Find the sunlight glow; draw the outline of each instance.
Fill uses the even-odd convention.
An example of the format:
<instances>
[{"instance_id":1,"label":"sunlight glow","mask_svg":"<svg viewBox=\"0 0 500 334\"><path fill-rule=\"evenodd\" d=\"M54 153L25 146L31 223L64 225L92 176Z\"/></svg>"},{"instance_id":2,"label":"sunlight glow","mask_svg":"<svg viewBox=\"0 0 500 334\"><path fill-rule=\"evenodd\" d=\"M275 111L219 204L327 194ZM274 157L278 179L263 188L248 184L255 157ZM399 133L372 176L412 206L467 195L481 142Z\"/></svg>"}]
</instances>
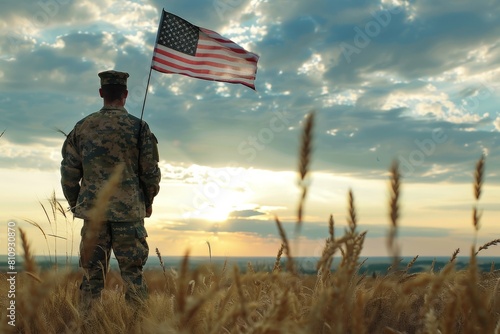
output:
<instances>
[{"instance_id":1,"label":"sunlight glow","mask_svg":"<svg viewBox=\"0 0 500 334\"><path fill-rule=\"evenodd\" d=\"M226 205L216 205L218 206L213 206L206 209L201 213L199 218L201 218L214 223L218 223L226 221L230 213L230 212L234 210L230 207Z\"/></svg>"}]
</instances>

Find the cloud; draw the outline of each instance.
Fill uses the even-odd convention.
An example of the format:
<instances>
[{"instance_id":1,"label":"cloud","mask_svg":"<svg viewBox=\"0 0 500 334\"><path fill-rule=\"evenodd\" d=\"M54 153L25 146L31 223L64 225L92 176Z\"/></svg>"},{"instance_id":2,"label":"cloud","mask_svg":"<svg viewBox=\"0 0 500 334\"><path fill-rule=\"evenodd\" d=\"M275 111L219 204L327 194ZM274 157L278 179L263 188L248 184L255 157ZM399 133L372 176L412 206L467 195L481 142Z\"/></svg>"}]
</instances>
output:
<instances>
[{"instance_id":1,"label":"cloud","mask_svg":"<svg viewBox=\"0 0 500 334\"><path fill-rule=\"evenodd\" d=\"M500 115L498 116L497 116L493 123L496 129L496 130L500 132Z\"/></svg>"},{"instance_id":2,"label":"cloud","mask_svg":"<svg viewBox=\"0 0 500 334\"><path fill-rule=\"evenodd\" d=\"M167 9L195 24L229 34L260 55L256 92L243 87L153 72L144 117L159 140L160 156L173 164L207 166L294 170L296 166L302 119L311 109L317 112L312 168L337 174L381 179L392 161L398 158L404 167L406 182L468 181L471 167L481 152L488 151L487 165L500 165L499 145L500 119L493 116L499 101L494 79L499 73L497 64L500 59L498 11L492 4L461 1L452 8L428 1L416 3L400 2L400 8L387 1L332 2L316 1L301 3L238 1L200 1L174 4ZM8 128L6 138L14 145L33 145L44 139L63 140L53 127L69 132L78 119L100 109L102 102L97 94L99 71L113 67L130 72L127 107L132 114L140 117L149 71L150 59L162 3L153 0L143 4L134 1L97 3L89 0L79 2L48 0L32 7L20 2L7 3L2 14L4 31L0 32L1 61L0 80L0 126ZM191 172L166 168L165 178L197 182ZM40 12L51 19L35 27L30 21ZM348 60L342 46L349 45L357 49ZM19 167L26 162L12 156L10 162ZM446 139L438 143L433 137L438 130ZM45 154L42 165L49 166L53 163ZM500 182L498 175L488 182Z\"/></svg>"},{"instance_id":3,"label":"cloud","mask_svg":"<svg viewBox=\"0 0 500 334\"><path fill-rule=\"evenodd\" d=\"M50 171L58 168L60 163L60 150L57 144L52 140L48 140L29 147L10 142L7 138L2 137L0 141L0 165L4 168L18 169L22 168L31 170ZM5 133L7 135L7 129Z\"/></svg>"},{"instance_id":4,"label":"cloud","mask_svg":"<svg viewBox=\"0 0 500 334\"><path fill-rule=\"evenodd\" d=\"M190 220L182 224L171 224L163 229L175 231L203 231L217 233L246 233L257 237L266 238L272 238L281 239L275 220L261 220L246 218L231 218L224 222L215 224L210 224L202 220ZM450 236L452 232L448 228L432 227L421 227L403 226L398 229L398 236L403 237L423 237L440 238ZM302 225L300 236L307 239L314 240L326 240L329 236L328 226L323 222L307 222ZM387 236L388 230L388 225L358 225L357 231L367 231L367 238L382 238ZM295 222L280 222L287 236L291 240L295 235ZM344 235L346 227L342 226L335 226L335 236Z\"/></svg>"},{"instance_id":5,"label":"cloud","mask_svg":"<svg viewBox=\"0 0 500 334\"><path fill-rule=\"evenodd\" d=\"M238 211L234 211L229 213L229 217L230 219L241 218L248 218L252 217L265 215L265 213L257 210L240 210Z\"/></svg>"},{"instance_id":6,"label":"cloud","mask_svg":"<svg viewBox=\"0 0 500 334\"><path fill-rule=\"evenodd\" d=\"M444 205L438 205L427 207L427 209L445 211L462 211L467 212L472 214L473 204L471 203L462 203L464 204ZM485 212L491 212L500 211L500 204L494 203L482 203L478 205L479 209L484 211Z\"/></svg>"}]
</instances>

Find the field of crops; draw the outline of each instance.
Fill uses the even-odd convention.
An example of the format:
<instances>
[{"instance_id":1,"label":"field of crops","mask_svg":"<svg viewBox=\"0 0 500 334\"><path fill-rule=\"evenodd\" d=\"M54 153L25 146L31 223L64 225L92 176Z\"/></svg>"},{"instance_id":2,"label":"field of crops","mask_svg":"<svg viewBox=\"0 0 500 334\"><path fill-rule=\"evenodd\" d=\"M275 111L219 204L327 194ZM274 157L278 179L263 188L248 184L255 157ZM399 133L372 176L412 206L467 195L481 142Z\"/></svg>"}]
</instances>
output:
<instances>
[{"instance_id":1,"label":"field of crops","mask_svg":"<svg viewBox=\"0 0 500 334\"><path fill-rule=\"evenodd\" d=\"M492 263L490 271L478 270L477 258L482 250L500 243L498 238L481 246L473 245L467 252L470 260L466 268L457 269L455 265L458 250L450 250L451 257L443 268L414 273L411 269L418 257L403 267L400 262L397 233L399 216L400 176L397 162L390 170L389 231L385 245L394 262L383 275L366 275L359 270L362 264L360 257L366 233L358 231L354 194L350 192L348 198L348 228L343 235L334 235L334 218L330 217L323 251L313 274L305 274L299 271L292 253L291 244L277 216L276 226L283 242L277 246L276 262L271 270L263 271L254 269L250 263L244 273L237 266L208 264L194 268L189 266L190 256L186 254L177 270L164 266L160 250L156 250L161 265L158 269L145 271L150 296L138 305L126 303L124 296L122 280L116 271L109 271L106 276L106 287L100 299L95 301L90 310L82 309L79 300L80 271L60 269L40 269L31 253L29 239L23 230L19 230L24 256L24 271L16 275L15 299L8 299L8 292L11 287L9 274L0 274L1 333L8 333L268 333L471 333L500 333L500 273ZM305 127L300 156L299 173L301 180L307 179L310 154L312 115ZM474 191L476 201L480 199L485 160L483 156L476 165ZM297 228L300 232L302 222L302 208L307 192L307 181L302 186L303 194L297 212ZM476 234L479 229L480 215L474 206L472 216L471 232ZM15 312L11 312L13 300Z\"/></svg>"}]
</instances>

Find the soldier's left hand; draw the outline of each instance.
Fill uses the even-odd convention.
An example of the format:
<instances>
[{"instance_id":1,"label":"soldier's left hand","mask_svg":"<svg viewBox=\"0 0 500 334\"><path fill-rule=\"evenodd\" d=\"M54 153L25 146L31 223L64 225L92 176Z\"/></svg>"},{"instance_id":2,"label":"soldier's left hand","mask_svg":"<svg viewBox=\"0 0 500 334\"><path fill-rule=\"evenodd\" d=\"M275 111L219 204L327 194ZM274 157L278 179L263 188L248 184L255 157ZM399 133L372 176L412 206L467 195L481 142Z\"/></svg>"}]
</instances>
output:
<instances>
[{"instance_id":1,"label":"soldier's left hand","mask_svg":"<svg viewBox=\"0 0 500 334\"><path fill-rule=\"evenodd\" d=\"M152 206L150 206L146 208L146 217L149 218L152 214Z\"/></svg>"}]
</instances>

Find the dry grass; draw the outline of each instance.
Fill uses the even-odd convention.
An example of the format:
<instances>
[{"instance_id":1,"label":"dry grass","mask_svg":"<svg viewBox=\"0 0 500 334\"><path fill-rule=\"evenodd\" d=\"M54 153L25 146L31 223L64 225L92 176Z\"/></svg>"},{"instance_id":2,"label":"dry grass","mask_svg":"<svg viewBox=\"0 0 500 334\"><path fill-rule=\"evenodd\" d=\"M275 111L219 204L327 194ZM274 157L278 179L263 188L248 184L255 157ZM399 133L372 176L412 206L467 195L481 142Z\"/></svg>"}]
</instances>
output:
<instances>
[{"instance_id":1,"label":"dry grass","mask_svg":"<svg viewBox=\"0 0 500 334\"><path fill-rule=\"evenodd\" d=\"M151 294L140 310L134 309L125 302L121 287L122 281L117 272L111 271L106 278L106 286L101 298L89 313L83 314L78 310L77 305L81 274L69 271L40 270L34 260L26 233L20 230L25 262L25 272L18 274L16 302L16 327L7 326L5 293L0 296L1 318L0 332L5 333L255 333L367 333L500 333L500 272L493 269L488 273L478 271L476 255L483 250L500 243L500 239L493 240L476 249L475 243L471 248L469 268L460 271L455 269L455 260L460 249L455 250L446 266L436 273L433 265L429 272L410 273L410 269L418 260L418 255L402 270L397 270L400 263L397 235L400 212L401 179L398 164L393 164L390 170L388 211L390 224L387 239L388 250L394 261L386 275L366 276L359 273L361 252L366 232L357 231L358 220L353 191L348 192L348 228L342 236L334 235L334 219L331 215L325 229L326 240L322 255L318 262L316 276L298 273L289 242L278 216L275 220L281 241L272 272L257 271L249 264L247 273L241 273L237 266L228 271L227 262L221 267L209 263L189 271L189 251L185 254L178 271L165 268L159 249L155 249L162 268L144 273ZM313 119L311 115L305 127L299 172L300 179L304 181L309 171ZM474 200L479 201L483 182L484 156L476 166L474 186ZM299 205L297 224L302 224L301 216L307 187L305 183ZM475 234L479 229L479 213L476 205L472 221ZM7 283L5 275L0 274L0 291L6 291ZM338 267L332 269L333 257L339 257ZM96 226L99 221L100 208L96 208ZM113 189L113 180L108 190Z\"/></svg>"}]
</instances>

